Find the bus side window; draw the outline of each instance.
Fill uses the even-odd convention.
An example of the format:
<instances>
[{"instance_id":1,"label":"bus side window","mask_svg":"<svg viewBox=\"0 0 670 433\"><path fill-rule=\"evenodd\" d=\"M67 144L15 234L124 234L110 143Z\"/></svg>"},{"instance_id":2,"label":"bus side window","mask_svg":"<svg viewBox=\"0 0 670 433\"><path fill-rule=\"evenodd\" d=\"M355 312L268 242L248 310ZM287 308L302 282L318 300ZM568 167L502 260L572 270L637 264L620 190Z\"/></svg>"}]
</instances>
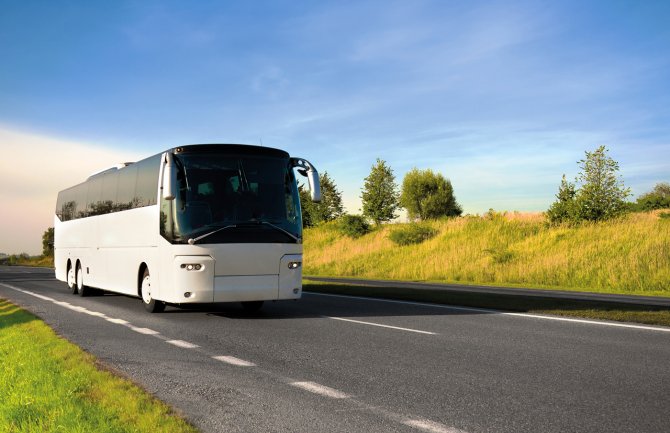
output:
<instances>
[{"instance_id":1,"label":"bus side window","mask_svg":"<svg viewBox=\"0 0 670 433\"><path fill-rule=\"evenodd\" d=\"M136 207L135 192L135 187L137 180L137 164L132 164L119 170L118 189L115 208L120 211L129 209Z\"/></svg>"}]
</instances>

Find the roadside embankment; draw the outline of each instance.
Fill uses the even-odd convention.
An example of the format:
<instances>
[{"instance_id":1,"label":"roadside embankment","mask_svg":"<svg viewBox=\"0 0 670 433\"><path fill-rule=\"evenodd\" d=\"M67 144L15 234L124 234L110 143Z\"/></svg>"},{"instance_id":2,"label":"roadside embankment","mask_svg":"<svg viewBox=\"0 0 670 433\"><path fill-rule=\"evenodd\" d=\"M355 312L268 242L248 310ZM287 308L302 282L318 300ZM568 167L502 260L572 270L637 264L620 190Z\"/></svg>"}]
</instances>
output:
<instances>
[{"instance_id":1,"label":"roadside embankment","mask_svg":"<svg viewBox=\"0 0 670 433\"><path fill-rule=\"evenodd\" d=\"M433 237L417 244L398 246L389 238L392 231L402 228L405 224L387 224L357 239L342 235L336 223L327 223L315 228L305 229L304 275L433 282L537 288L653 296L670 296L670 218L659 218L659 212L634 213L613 221L573 226L549 226L541 214L490 213L483 217L473 216L424 222L435 233Z\"/></svg>"},{"instance_id":2,"label":"roadside embankment","mask_svg":"<svg viewBox=\"0 0 670 433\"><path fill-rule=\"evenodd\" d=\"M0 432L159 432L196 433L196 429L172 413L170 408L130 382L104 370L93 357L55 334L50 328L35 316L4 300L0 299L0 396Z\"/></svg>"}]
</instances>

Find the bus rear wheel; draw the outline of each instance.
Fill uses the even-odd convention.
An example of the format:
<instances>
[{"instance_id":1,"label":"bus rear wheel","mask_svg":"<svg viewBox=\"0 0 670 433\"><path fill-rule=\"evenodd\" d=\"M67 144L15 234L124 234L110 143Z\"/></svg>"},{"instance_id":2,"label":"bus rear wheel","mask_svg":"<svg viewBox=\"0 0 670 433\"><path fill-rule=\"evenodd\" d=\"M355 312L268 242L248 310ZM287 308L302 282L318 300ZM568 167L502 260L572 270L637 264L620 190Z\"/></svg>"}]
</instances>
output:
<instances>
[{"instance_id":1,"label":"bus rear wheel","mask_svg":"<svg viewBox=\"0 0 670 433\"><path fill-rule=\"evenodd\" d=\"M88 296L90 291L88 287L84 285L83 277L83 273L81 263L77 263L76 272L75 279L76 277L76 291L81 297Z\"/></svg>"},{"instance_id":2,"label":"bus rear wheel","mask_svg":"<svg viewBox=\"0 0 670 433\"><path fill-rule=\"evenodd\" d=\"M151 291L151 282L150 273L147 267L144 271L142 279L140 290L144 306L147 311L151 313L158 313L164 311L165 307L165 303L152 298Z\"/></svg>"},{"instance_id":3,"label":"bus rear wheel","mask_svg":"<svg viewBox=\"0 0 670 433\"><path fill-rule=\"evenodd\" d=\"M69 290L72 294L76 294L77 292L76 277L75 270L71 263L68 263L67 272L67 285Z\"/></svg>"}]
</instances>

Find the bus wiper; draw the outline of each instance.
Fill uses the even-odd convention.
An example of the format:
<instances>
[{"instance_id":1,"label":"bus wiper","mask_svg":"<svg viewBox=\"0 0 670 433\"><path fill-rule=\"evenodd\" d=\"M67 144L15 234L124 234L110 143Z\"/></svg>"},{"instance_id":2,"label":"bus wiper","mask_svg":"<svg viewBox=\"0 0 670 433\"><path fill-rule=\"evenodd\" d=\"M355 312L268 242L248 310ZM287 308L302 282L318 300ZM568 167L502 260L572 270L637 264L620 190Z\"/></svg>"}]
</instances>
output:
<instances>
[{"instance_id":1,"label":"bus wiper","mask_svg":"<svg viewBox=\"0 0 670 433\"><path fill-rule=\"evenodd\" d=\"M278 226L267 221L260 221L261 224L264 224L269 226L279 231L280 231L290 237L297 243L301 243L301 239L288 231Z\"/></svg>"},{"instance_id":2,"label":"bus wiper","mask_svg":"<svg viewBox=\"0 0 670 433\"><path fill-rule=\"evenodd\" d=\"M230 228L234 228L238 226L237 224L231 224L221 227L220 227L212 231L206 233L195 238L189 238L187 242L189 243L187 244L193 245L198 241L211 235L226 229Z\"/></svg>"},{"instance_id":3,"label":"bus wiper","mask_svg":"<svg viewBox=\"0 0 670 433\"><path fill-rule=\"evenodd\" d=\"M197 242L209 236L229 228L246 227L264 225L268 226L287 235L297 243L301 243L301 239L290 232L278 226L267 221L249 221L247 222L240 222L223 226L194 238L189 238L187 242L191 245L193 245Z\"/></svg>"},{"instance_id":4,"label":"bus wiper","mask_svg":"<svg viewBox=\"0 0 670 433\"><path fill-rule=\"evenodd\" d=\"M251 220L249 221L239 222L235 224L238 226L244 226L248 227L251 226L266 225L272 228L285 234L291 238L297 243L301 243L301 239L290 232L268 221L260 220Z\"/></svg>"}]
</instances>

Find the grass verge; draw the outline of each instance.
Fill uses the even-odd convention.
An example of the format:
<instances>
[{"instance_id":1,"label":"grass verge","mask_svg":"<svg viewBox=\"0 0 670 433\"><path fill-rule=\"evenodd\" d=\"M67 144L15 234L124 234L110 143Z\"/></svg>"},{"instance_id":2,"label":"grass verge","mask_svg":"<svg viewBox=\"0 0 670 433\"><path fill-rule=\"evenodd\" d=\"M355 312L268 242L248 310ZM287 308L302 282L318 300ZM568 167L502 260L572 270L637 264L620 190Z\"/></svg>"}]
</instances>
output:
<instances>
[{"instance_id":1,"label":"grass verge","mask_svg":"<svg viewBox=\"0 0 670 433\"><path fill-rule=\"evenodd\" d=\"M196 433L196 429L171 412L170 408L129 381L102 370L96 364L95 358L58 336L45 324L35 316L0 298L0 426L0 431L9 433L18 432L34 433L53 432L138 432L157 432Z\"/></svg>"},{"instance_id":2,"label":"grass verge","mask_svg":"<svg viewBox=\"0 0 670 433\"><path fill-rule=\"evenodd\" d=\"M440 290L382 287L347 284L324 283L305 280L302 290L311 292L360 296L365 296L378 298L461 306L520 312L616 321L621 322L631 322L651 325L670 326L670 308L602 302L567 300L510 295L453 292L445 290Z\"/></svg>"},{"instance_id":3,"label":"grass verge","mask_svg":"<svg viewBox=\"0 0 670 433\"><path fill-rule=\"evenodd\" d=\"M19 255L15 255L7 256L0 258L0 265L13 266L24 266L45 267L54 268L54 256L29 256L26 254L21 254Z\"/></svg>"},{"instance_id":4,"label":"grass verge","mask_svg":"<svg viewBox=\"0 0 670 433\"><path fill-rule=\"evenodd\" d=\"M445 283L524 287L654 296L670 296L670 218L661 218L659 212L635 213L615 220L599 223L586 223L573 226L549 226L541 214L490 213L483 217L472 216L423 222L421 226L435 235L418 242L399 246L391 240L394 233L409 230L410 225L404 223L386 224L365 235L355 239L341 234L335 221L304 230L304 275L411 281L432 281Z\"/></svg>"}]
</instances>

